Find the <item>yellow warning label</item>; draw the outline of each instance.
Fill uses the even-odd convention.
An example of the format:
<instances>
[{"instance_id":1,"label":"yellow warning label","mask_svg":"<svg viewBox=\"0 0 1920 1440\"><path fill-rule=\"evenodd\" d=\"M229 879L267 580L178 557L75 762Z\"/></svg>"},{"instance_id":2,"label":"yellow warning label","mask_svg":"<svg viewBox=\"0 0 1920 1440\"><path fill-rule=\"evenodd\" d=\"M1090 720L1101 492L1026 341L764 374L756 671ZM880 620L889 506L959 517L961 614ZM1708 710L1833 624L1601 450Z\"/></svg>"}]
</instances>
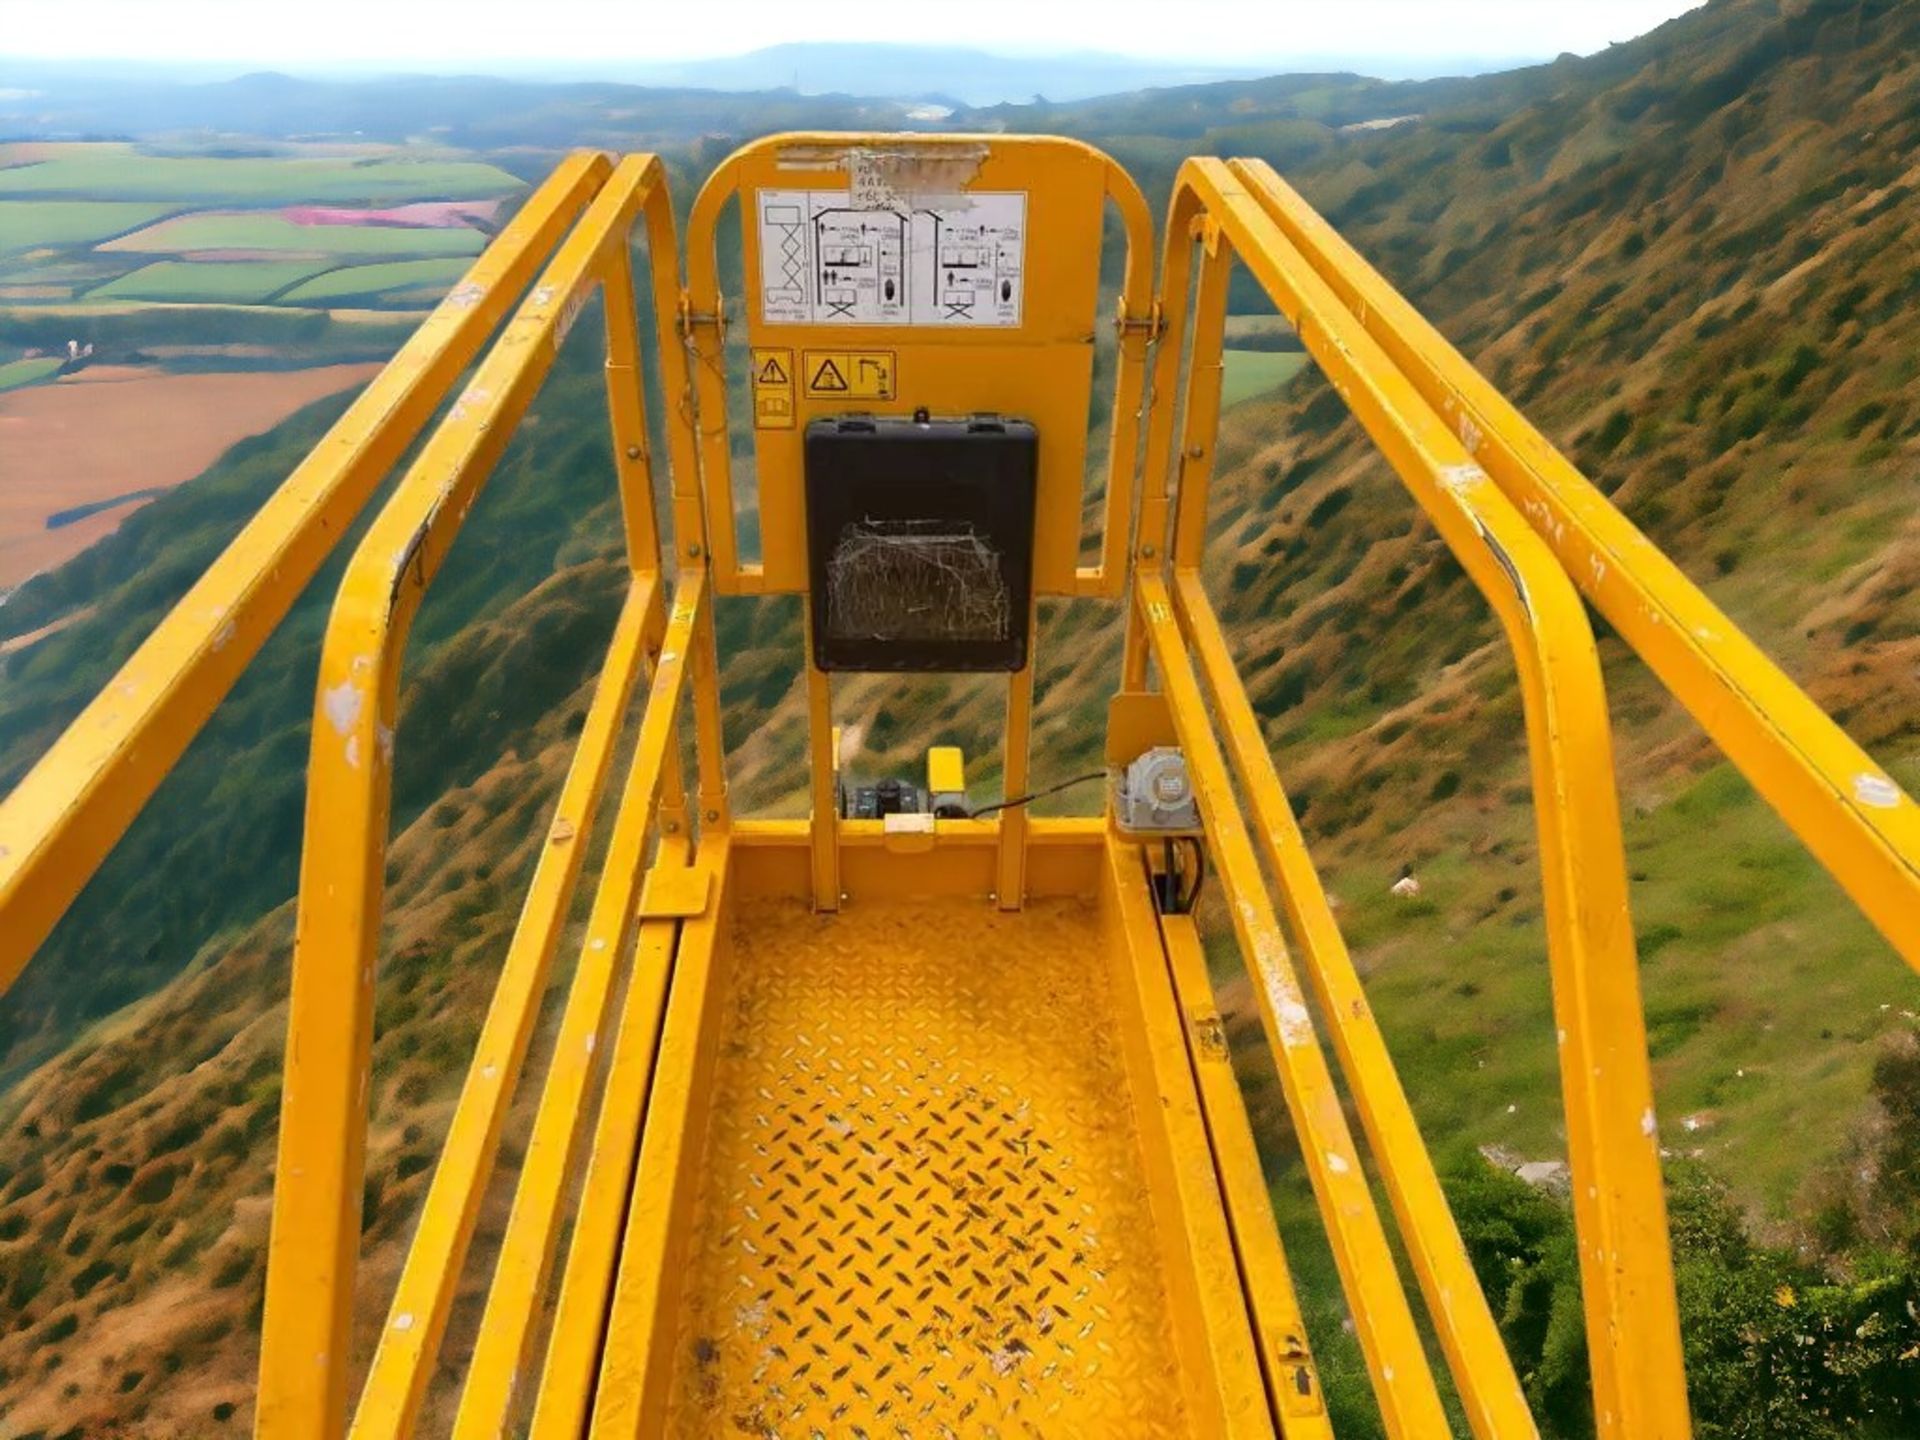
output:
<instances>
[{"instance_id":1,"label":"yellow warning label","mask_svg":"<svg viewBox=\"0 0 1920 1440\"><path fill-rule=\"evenodd\" d=\"M890 400L895 398L896 356L894 352L866 351L805 351L803 367L806 397L851 400Z\"/></svg>"},{"instance_id":2,"label":"yellow warning label","mask_svg":"<svg viewBox=\"0 0 1920 1440\"><path fill-rule=\"evenodd\" d=\"M751 359L756 428L792 428L795 422L795 406L792 351L784 348L754 348Z\"/></svg>"}]
</instances>

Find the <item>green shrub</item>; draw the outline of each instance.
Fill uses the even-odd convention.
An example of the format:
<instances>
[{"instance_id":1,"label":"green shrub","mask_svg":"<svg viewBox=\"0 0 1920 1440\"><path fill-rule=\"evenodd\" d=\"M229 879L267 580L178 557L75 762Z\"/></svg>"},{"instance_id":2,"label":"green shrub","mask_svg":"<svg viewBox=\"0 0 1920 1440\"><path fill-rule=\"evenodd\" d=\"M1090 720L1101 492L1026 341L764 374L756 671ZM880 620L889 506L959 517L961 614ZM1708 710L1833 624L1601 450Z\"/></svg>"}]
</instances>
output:
<instances>
[{"instance_id":1,"label":"green shrub","mask_svg":"<svg viewBox=\"0 0 1920 1440\"><path fill-rule=\"evenodd\" d=\"M114 1273L115 1266L110 1260L100 1259L91 1263L75 1274L70 1283L71 1289L76 1298L84 1296L100 1282Z\"/></svg>"}]
</instances>

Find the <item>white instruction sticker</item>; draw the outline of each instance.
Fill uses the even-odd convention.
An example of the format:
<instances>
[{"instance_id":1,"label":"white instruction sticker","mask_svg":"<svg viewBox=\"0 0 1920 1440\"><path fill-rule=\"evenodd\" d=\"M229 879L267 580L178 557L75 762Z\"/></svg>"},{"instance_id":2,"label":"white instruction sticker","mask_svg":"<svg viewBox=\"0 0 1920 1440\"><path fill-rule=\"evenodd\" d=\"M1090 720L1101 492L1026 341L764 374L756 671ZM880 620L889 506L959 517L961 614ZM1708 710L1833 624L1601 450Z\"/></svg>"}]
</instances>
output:
<instances>
[{"instance_id":1,"label":"white instruction sticker","mask_svg":"<svg viewBox=\"0 0 1920 1440\"><path fill-rule=\"evenodd\" d=\"M812 324L1016 327L1022 317L1026 198L1025 192L974 192L921 203L858 209L847 190L817 191L762 190L757 192L763 322L771 324Z\"/></svg>"}]
</instances>

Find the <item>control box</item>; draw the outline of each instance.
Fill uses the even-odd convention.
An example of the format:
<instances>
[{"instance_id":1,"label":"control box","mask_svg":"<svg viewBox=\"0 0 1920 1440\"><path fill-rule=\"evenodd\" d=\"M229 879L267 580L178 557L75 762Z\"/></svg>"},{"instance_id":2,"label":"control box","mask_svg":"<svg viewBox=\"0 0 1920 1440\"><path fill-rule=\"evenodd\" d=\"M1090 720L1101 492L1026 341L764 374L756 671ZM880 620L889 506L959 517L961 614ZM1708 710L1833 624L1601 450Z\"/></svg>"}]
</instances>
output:
<instances>
[{"instance_id":1,"label":"control box","mask_svg":"<svg viewBox=\"0 0 1920 1440\"><path fill-rule=\"evenodd\" d=\"M846 415L809 422L805 434L804 458L812 651L817 668L831 672L1013 672L1025 669L1030 631L1038 443L1037 431L1026 421L998 415L935 418L922 411L912 416Z\"/></svg>"}]
</instances>

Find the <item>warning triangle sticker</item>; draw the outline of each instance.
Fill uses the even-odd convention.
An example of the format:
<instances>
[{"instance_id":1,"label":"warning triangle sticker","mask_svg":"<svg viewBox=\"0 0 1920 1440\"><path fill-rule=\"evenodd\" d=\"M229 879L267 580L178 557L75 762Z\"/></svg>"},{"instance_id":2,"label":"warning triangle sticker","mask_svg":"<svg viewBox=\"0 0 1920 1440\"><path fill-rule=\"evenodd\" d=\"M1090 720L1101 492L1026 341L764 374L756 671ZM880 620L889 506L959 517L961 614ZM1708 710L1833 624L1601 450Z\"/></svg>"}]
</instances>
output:
<instances>
[{"instance_id":1,"label":"warning triangle sticker","mask_svg":"<svg viewBox=\"0 0 1920 1440\"><path fill-rule=\"evenodd\" d=\"M778 358L770 356L757 374L756 383L763 386L783 386L790 383L790 377Z\"/></svg>"},{"instance_id":2,"label":"warning triangle sticker","mask_svg":"<svg viewBox=\"0 0 1920 1440\"><path fill-rule=\"evenodd\" d=\"M843 393L849 390L849 382L831 357L822 362L808 382L809 391L823 393Z\"/></svg>"}]
</instances>

